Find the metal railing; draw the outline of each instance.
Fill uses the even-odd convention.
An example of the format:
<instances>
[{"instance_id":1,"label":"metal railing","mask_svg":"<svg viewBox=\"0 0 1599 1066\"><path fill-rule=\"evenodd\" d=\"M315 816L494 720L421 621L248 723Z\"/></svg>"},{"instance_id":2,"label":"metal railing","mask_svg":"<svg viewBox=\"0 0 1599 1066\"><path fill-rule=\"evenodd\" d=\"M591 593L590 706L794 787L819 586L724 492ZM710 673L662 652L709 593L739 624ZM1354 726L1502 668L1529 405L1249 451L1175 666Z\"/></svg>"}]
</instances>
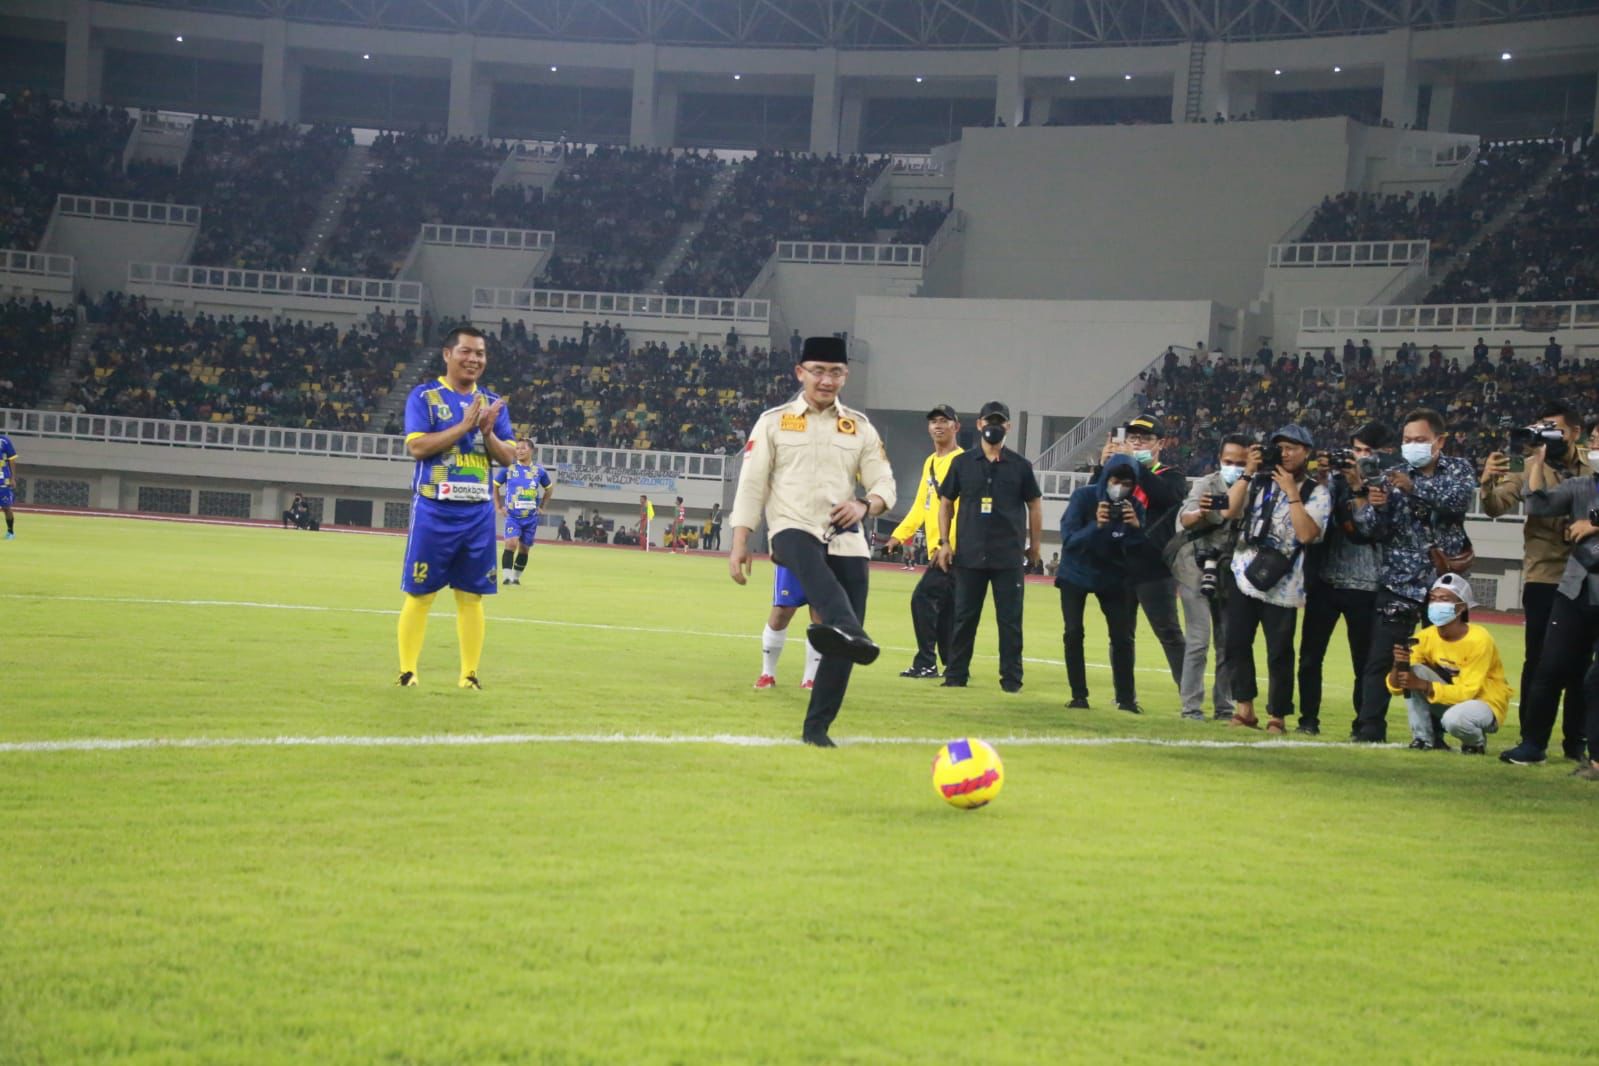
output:
<instances>
[{"instance_id":1,"label":"metal railing","mask_svg":"<svg viewBox=\"0 0 1599 1066\"><path fill-rule=\"evenodd\" d=\"M128 285L159 285L195 289L331 300L335 299L418 306L422 303L423 287L421 282L298 273L154 263L129 263Z\"/></svg>"},{"instance_id":2,"label":"metal railing","mask_svg":"<svg viewBox=\"0 0 1599 1066\"><path fill-rule=\"evenodd\" d=\"M895 174L908 174L939 175L943 173L943 166L934 156L925 154L895 154L891 156L889 169Z\"/></svg>"},{"instance_id":3,"label":"metal railing","mask_svg":"<svg viewBox=\"0 0 1599 1066\"><path fill-rule=\"evenodd\" d=\"M480 288L473 289L472 310L475 318L481 312L546 312L570 314L655 318L683 318L696 320L740 323L767 328L770 318L770 301L763 300L539 289Z\"/></svg>"},{"instance_id":4,"label":"metal railing","mask_svg":"<svg viewBox=\"0 0 1599 1066\"><path fill-rule=\"evenodd\" d=\"M1103 432L1131 406L1144 384L1140 375L1148 373L1164 359L1166 353L1162 352L1151 360L1115 393L1082 419L1060 438L1044 450L1033 463L1038 471L1057 469L1072 459L1078 451ZM1173 347L1180 357L1192 353L1191 348Z\"/></svg>"},{"instance_id":5,"label":"metal railing","mask_svg":"<svg viewBox=\"0 0 1599 1066\"><path fill-rule=\"evenodd\" d=\"M108 220L173 225L200 225L202 211L198 206L106 198L102 197L59 194L56 208L61 215Z\"/></svg>"},{"instance_id":6,"label":"metal railing","mask_svg":"<svg viewBox=\"0 0 1599 1066\"><path fill-rule=\"evenodd\" d=\"M75 274L75 261L73 256L12 249L0 249L0 273L25 274L72 278Z\"/></svg>"},{"instance_id":7,"label":"metal railing","mask_svg":"<svg viewBox=\"0 0 1599 1066\"><path fill-rule=\"evenodd\" d=\"M884 265L919 266L923 264L926 246L902 244L864 244L829 242L800 242L784 241L777 244L777 257L780 262L819 263L850 265Z\"/></svg>"},{"instance_id":8,"label":"metal railing","mask_svg":"<svg viewBox=\"0 0 1599 1066\"><path fill-rule=\"evenodd\" d=\"M691 480L722 481L726 472L727 457L722 455L540 444L535 447L535 459L543 465L557 467L571 465L627 472L631 474L680 477Z\"/></svg>"},{"instance_id":9,"label":"metal railing","mask_svg":"<svg viewBox=\"0 0 1599 1066\"><path fill-rule=\"evenodd\" d=\"M551 231L434 224L423 224L420 237L424 243L479 248L538 251L553 248L556 235Z\"/></svg>"},{"instance_id":10,"label":"metal railing","mask_svg":"<svg viewBox=\"0 0 1599 1066\"><path fill-rule=\"evenodd\" d=\"M1329 242L1273 244L1268 251L1267 267L1303 268L1334 267L1382 267L1407 266L1417 262L1426 263L1429 253L1429 242L1425 240L1399 240L1401 241Z\"/></svg>"},{"instance_id":11,"label":"metal railing","mask_svg":"<svg viewBox=\"0 0 1599 1066\"><path fill-rule=\"evenodd\" d=\"M1409 165L1449 167L1471 162L1479 152L1480 143L1476 138L1441 145L1420 145L1402 144L1397 147L1396 158L1400 163Z\"/></svg>"},{"instance_id":12,"label":"metal railing","mask_svg":"<svg viewBox=\"0 0 1599 1066\"><path fill-rule=\"evenodd\" d=\"M1554 303L1501 303L1442 305L1367 306L1301 309L1300 331L1335 333L1520 331L1539 332L1579 329L1599 329L1599 301Z\"/></svg>"}]
</instances>

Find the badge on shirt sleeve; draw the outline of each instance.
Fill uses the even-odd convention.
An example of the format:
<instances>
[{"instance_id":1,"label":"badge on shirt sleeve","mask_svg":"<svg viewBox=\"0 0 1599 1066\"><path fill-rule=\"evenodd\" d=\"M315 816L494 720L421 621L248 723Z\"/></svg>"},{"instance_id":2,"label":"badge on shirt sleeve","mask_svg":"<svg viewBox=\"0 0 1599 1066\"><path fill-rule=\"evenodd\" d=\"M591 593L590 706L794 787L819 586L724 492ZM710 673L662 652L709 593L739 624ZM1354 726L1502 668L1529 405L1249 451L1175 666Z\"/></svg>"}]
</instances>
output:
<instances>
[{"instance_id":1,"label":"badge on shirt sleeve","mask_svg":"<svg viewBox=\"0 0 1599 1066\"><path fill-rule=\"evenodd\" d=\"M837 421L837 426L838 432L848 435L855 435L857 431L856 423L853 419L846 417L840 417Z\"/></svg>"},{"instance_id":2,"label":"badge on shirt sleeve","mask_svg":"<svg viewBox=\"0 0 1599 1066\"><path fill-rule=\"evenodd\" d=\"M807 428L806 416L802 414L785 414L781 416L780 427L781 431L805 432Z\"/></svg>"}]
</instances>

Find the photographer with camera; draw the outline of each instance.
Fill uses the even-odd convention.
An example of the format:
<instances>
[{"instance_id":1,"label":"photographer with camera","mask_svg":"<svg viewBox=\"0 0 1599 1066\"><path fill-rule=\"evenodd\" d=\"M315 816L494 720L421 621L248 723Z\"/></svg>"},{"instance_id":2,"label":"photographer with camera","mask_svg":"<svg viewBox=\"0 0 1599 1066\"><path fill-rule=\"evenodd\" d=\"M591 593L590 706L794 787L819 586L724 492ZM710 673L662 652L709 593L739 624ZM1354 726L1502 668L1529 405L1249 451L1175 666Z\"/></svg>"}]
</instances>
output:
<instances>
[{"instance_id":1,"label":"photographer with camera","mask_svg":"<svg viewBox=\"0 0 1599 1066\"><path fill-rule=\"evenodd\" d=\"M1429 589L1442 572L1465 573L1474 557L1463 523L1475 484L1473 466L1463 458L1442 456L1446 425L1440 413L1422 407L1406 414L1401 428L1402 465L1386 470L1381 480L1369 483L1366 497L1355 497L1352 503L1355 528L1364 536L1384 545L1367 660L1361 676L1362 689L1353 741L1385 743L1390 694L1386 683L1393 666L1392 648L1407 643L1421 617Z\"/></svg>"},{"instance_id":2,"label":"photographer with camera","mask_svg":"<svg viewBox=\"0 0 1599 1066\"><path fill-rule=\"evenodd\" d=\"M1382 558L1380 545L1357 529L1353 517L1353 503L1367 494L1367 482L1380 480L1384 461L1377 451L1389 445L1393 435L1387 426L1374 422L1361 426L1350 439L1349 448L1323 454L1320 464L1330 493L1331 519L1323 540L1308 553L1306 602L1301 634L1298 674L1300 708L1296 733L1318 736L1324 659L1340 616L1344 621L1354 680L1352 706L1357 716L1361 701L1361 674L1369 652L1373 614Z\"/></svg>"},{"instance_id":3,"label":"photographer with camera","mask_svg":"<svg viewBox=\"0 0 1599 1066\"><path fill-rule=\"evenodd\" d=\"M1117 709L1140 714L1134 680L1133 613L1136 603L1124 590L1134 571L1147 563L1152 555L1144 530L1146 512L1134 493L1138 477L1135 460L1120 454L1108 455L1100 479L1073 492L1061 520L1061 561L1054 584L1060 591L1065 659L1071 693L1068 709L1089 708L1084 651L1084 612L1088 595L1097 597L1109 632L1114 693Z\"/></svg>"},{"instance_id":4,"label":"photographer with camera","mask_svg":"<svg viewBox=\"0 0 1599 1066\"><path fill-rule=\"evenodd\" d=\"M1540 406L1535 425L1511 430L1507 452L1493 451L1486 459L1481 484L1482 510L1492 518L1511 512L1523 501L1530 470L1540 468L1542 488L1549 489L1570 478L1586 476L1592 472L1580 457L1578 445L1582 430L1580 418L1570 406L1556 400ZM1524 616L1525 655L1519 685L1524 697L1529 694L1541 660L1548 623L1571 548L1566 538L1568 520L1564 515L1553 517L1527 516L1523 526L1524 547L1522 601ZM1563 747L1566 757L1581 760L1584 752L1585 709L1579 669L1564 690ZM1525 464L1525 470L1513 470L1513 461ZM1525 712L1523 716L1523 741L1527 741Z\"/></svg>"},{"instance_id":5,"label":"photographer with camera","mask_svg":"<svg viewBox=\"0 0 1599 1066\"><path fill-rule=\"evenodd\" d=\"M1586 715L1586 737L1599 736L1599 664L1590 658L1599 647L1599 475L1571 477L1553 484L1549 464L1527 462L1524 508L1528 517L1568 519L1565 535L1572 547L1556 590L1539 665L1521 702L1521 742L1500 755L1501 761L1524 765L1546 762L1546 752L1561 694L1574 682L1582 683ZM1591 421L1586 427L1586 458L1591 468L1599 469L1599 422ZM1576 774L1588 780L1599 780L1599 764L1581 758Z\"/></svg>"},{"instance_id":6,"label":"photographer with camera","mask_svg":"<svg viewBox=\"0 0 1599 1066\"><path fill-rule=\"evenodd\" d=\"M1177 582L1185 623L1185 653L1180 689L1183 719L1204 721L1205 671L1210 645L1214 642L1217 657L1212 695L1214 719L1222 722L1233 717L1232 672L1226 649L1225 605L1232 592L1231 564L1237 528L1228 518L1231 488L1244 477L1252 442L1244 435L1232 434L1221 439L1218 471L1195 480L1177 518L1182 530L1167 543L1166 559Z\"/></svg>"},{"instance_id":7,"label":"photographer with camera","mask_svg":"<svg viewBox=\"0 0 1599 1066\"><path fill-rule=\"evenodd\" d=\"M1227 658L1231 667L1236 706L1232 725L1259 728L1253 705L1258 692L1253 651L1256 629L1264 628L1268 654L1267 732L1281 735L1285 730L1284 719L1293 713L1294 673L1294 636L1298 610L1305 603L1304 549L1320 539L1330 516L1330 498L1326 487L1316 484L1306 473L1314 440L1304 428L1289 423L1272 434L1265 447L1251 446L1244 473L1229 491L1228 516L1241 518L1240 539L1231 564L1237 594L1228 597L1226 612Z\"/></svg>"}]
</instances>

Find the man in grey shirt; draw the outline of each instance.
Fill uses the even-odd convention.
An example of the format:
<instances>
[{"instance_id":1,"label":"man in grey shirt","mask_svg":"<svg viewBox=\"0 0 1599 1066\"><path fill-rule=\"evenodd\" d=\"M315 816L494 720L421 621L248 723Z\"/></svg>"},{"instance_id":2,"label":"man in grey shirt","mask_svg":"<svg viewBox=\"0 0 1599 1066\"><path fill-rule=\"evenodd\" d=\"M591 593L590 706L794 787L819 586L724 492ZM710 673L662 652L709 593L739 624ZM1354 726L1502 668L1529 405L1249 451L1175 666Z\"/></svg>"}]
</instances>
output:
<instances>
[{"instance_id":1,"label":"man in grey shirt","mask_svg":"<svg viewBox=\"0 0 1599 1066\"><path fill-rule=\"evenodd\" d=\"M1502 762L1526 765L1544 762L1560 696L1579 670L1586 695L1586 735L1590 740L1599 735L1599 660L1588 666L1590 655L1599 644L1599 525L1593 521L1595 504L1599 502L1599 475L1570 477L1556 484L1546 474L1541 447L1528 458L1526 473L1525 513L1530 517L1569 517L1567 537L1574 545L1558 584L1542 656L1528 692L1523 694L1520 708L1522 739L1517 746L1499 754ZM1599 458L1599 423L1590 421L1586 429L1588 457ZM1574 773L1588 780L1599 781L1599 763L1584 759Z\"/></svg>"},{"instance_id":2,"label":"man in grey shirt","mask_svg":"<svg viewBox=\"0 0 1599 1066\"><path fill-rule=\"evenodd\" d=\"M1250 439L1236 433L1221 440L1219 471L1195 480L1178 514L1178 531L1168 543L1167 560L1177 583L1185 624L1185 648L1179 687L1183 719L1204 721L1205 672L1209 648L1213 641L1216 649L1216 666L1212 700L1216 720L1230 720L1233 714L1230 665L1225 653L1224 603L1232 585L1230 566L1236 535L1235 524L1228 518L1226 497L1230 487L1245 473Z\"/></svg>"}]
</instances>

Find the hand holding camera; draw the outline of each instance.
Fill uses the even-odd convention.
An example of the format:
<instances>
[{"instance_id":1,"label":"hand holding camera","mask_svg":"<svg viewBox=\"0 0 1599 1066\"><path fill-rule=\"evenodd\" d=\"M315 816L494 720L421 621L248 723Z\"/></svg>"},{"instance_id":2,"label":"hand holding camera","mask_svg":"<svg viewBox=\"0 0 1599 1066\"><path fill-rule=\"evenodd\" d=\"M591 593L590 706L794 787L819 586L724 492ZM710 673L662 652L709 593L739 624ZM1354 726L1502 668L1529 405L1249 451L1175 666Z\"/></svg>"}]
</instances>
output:
<instances>
[{"instance_id":1,"label":"hand holding camera","mask_svg":"<svg viewBox=\"0 0 1599 1066\"><path fill-rule=\"evenodd\" d=\"M1229 497L1227 493L1215 493L1202 496L1199 500L1199 508L1202 512L1207 511L1220 513L1227 511L1229 504Z\"/></svg>"},{"instance_id":2,"label":"hand holding camera","mask_svg":"<svg viewBox=\"0 0 1599 1066\"><path fill-rule=\"evenodd\" d=\"M1488 485L1495 481L1508 475L1511 471L1510 458L1503 452L1496 451L1489 454L1484 463L1482 479L1484 485Z\"/></svg>"}]
</instances>

